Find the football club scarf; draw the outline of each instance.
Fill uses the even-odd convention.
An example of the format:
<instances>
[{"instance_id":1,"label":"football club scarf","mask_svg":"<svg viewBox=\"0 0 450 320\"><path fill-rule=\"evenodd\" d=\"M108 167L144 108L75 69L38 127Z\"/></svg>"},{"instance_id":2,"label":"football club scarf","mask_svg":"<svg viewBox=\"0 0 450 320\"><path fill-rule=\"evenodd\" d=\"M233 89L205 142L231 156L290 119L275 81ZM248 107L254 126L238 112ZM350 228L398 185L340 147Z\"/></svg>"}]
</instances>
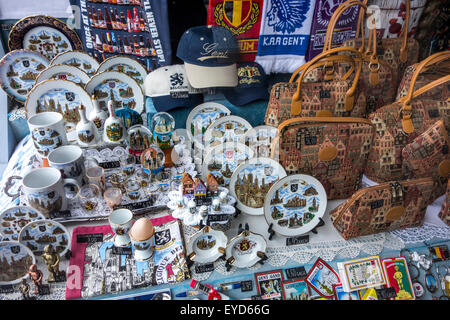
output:
<instances>
[{"instance_id":1,"label":"football club scarf","mask_svg":"<svg viewBox=\"0 0 450 320\"><path fill-rule=\"evenodd\" d=\"M291 73L305 63L305 55L308 48L312 21L316 0L264 0L257 55L255 61L261 65L267 74L272 73Z\"/></svg>"},{"instance_id":2,"label":"football club scarf","mask_svg":"<svg viewBox=\"0 0 450 320\"><path fill-rule=\"evenodd\" d=\"M239 61L248 61L253 62L255 59L258 46L258 39L264 0L209 0L207 23L208 25L219 26L223 27L230 31L236 37L240 50L240 54Z\"/></svg>"}]
</instances>

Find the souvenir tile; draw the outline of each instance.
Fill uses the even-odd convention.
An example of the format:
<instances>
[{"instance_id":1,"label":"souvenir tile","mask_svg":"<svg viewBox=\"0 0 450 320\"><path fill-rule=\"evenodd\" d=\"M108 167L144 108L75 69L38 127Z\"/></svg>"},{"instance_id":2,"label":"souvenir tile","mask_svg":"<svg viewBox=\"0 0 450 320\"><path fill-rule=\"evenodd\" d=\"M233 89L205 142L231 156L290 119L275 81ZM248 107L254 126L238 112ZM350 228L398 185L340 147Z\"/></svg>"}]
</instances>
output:
<instances>
[{"instance_id":1,"label":"souvenir tile","mask_svg":"<svg viewBox=\"0 0 450 320\"><path fill-rule=\"evenodd\" d=\"M200 263L210 263L215 261L225 253L225 249L227 244L227 238L225 234L221 231L212 229L208 225L201 230L193 235L188 242L187 247L188 257L193 261Z\"/></svg>"},{"instance_id":2,"label":"souvenir tile","mask_svg":"<svg viewBox=\"0 0 450 320\"><path fill-rule=\"evenodd\" d=\"M93 104L89 94L80 86L78 84L65 80L47 80L36 85L29 94L25 103L25 106L28 118L35 114L50 111L57 112L62 114L65 122L67 137L69 141L77 141L76 125L80 120L80 116L78 110L79 106L83 105L88 115L93 109Z\"/></svg>"},{"instance_id":3,"label":"souvenir tile","mask_svg":"<svg viewBox=\"0 0 450 320\"><path fill-rule=\"evenodd\" d=\"M207 154L209 150L216 146L229 142L238 142L245 133L252 128L252 127L248 121L242 118L237 116L230 115L228 116L222 117L214 121L207 129L204 134L204 153Z\"/></svg>"},{"instance_id":4,"label":"souvenir tile","mask_svg":"<svg viewBox=\"0 0 450 320\"><path fill-rule=\"evenodd\" d=\"M144 88L144 82L147 75L147 71L141 63L134 59L129 57L123 56L112 56L101 63L97 69L96 73L100 73L106 71L115 71L127 74L129 76L135 80L140 85L143 90Z\"/></svg>"},{"instance_id":5,"label":"souvenir tile","mask_svg":"<svg viewBox=\"0 0 450 320\"><path fill-rule=\"evenodd\" d=\"M374 287L378 287L386 284L386 280L382 268L379 256L371 256L364 258L356 259L344 262L338 262L337 264L341 279L342 286L346 292L354 291Z\"/></svg>"},{"instance_id":6,"label":"souvenir tile","mask_svg":"<svg viewBox=\"0 0 450 320\"><path fill-rule=\"evenodd\" d=\"M204 134L209 126L216 120L223 117L230 115L231 111L223 105L215 102L206 102L199 105L192 109L187 118L186 123L186 127L187 133L190 139L202 150L204 146Z\"/></svg>"},{"instance_id":7,"label":"souvenir tile","mask_svg":"<svg viewBox=\"0 0 450 320\"><path fill-rule=\"evenodd\" d=\"M61 64L76 67L82 70L91 77L95 74L99 64L97 60L85 52L81 51L67 51L56 55L50 63L50 65L54 65Z\"/></svg>"},{"instance_id":8,"label":"souvenir tile","mask_svg":"<svg viewBox=\"0 0 450 320\"><path fill-rule=\"evenodd\" d=\"M282 290L283 274L282 270L276 270L274 271L259 273L255 273L255 277L258 294L262 299L267 300L282 300Z\"/></svg>"},{"instance_id":9,"label":"souvenir tile","mask_svg":"<svg viewBox=\"0 0 450 320\"><path fill-rule=\"evenodd\" d=\"M253 215L264 215L264 201L267 193L273 184L280 179L285 177L286 173L282 166L277 162L269 158L259 157L250 159L239 165L233 173L230 180L229 186L231 195L235 197L237 201L237 208L245 213Z\"/></svg>"},{"instance_id":10,"label":"souvenir tile","mask_svg":"<svg viewBox=\"0 0 450 320\"><path fill-rule=\"evenodd\" d=\"M20 232L24 226L33 221L38 220L42 220L46 218L36 210L30 207L24 206L14 206L3 211L0 215L0 233L3 237L11 240L18 241Z\"/></svg>"},{"instance_id":11,"label":"souvenir tile","mask_svg":"<svg viewBox=\"0 0 450 320\"><path fill-rule=\"evenodd\" d=\"M84 71L78 68L72 66L66 65L51 65L38 74L35 82L36 84L46 80L52 80L56 79L67 80L75 83L83 87L83 89L86 84L90 78Z\"/></svg>"},{"instance_id":12,"label":"souvenir tile","mask_svg":"<svg viewBox=\"0 0 450 320\"><path fill-rule=\"evenodd\" d=\"M14 25L9 34L8 45L10 50L25 49L38 52L51 60L60 53L72 50L83 50L83 44L76 32L65 23L53 17L41 15L31 15L23 18Z\"/></svg>"},{"instance_id":13,"label":"souvenir tile","mask_svg":"<svg viewBox=\"0 0 450 320\"><path fill-rule=\"evenodd\" d=\"M26 99L27 95L31 90L35 84L35 81L40 72L49 66L49 61L47 58L36 52L25 50L15 50L5 55L0 61L0 84L3 90L12 98L23 103Z\"/></svg>"},{"instance_id":14,"label":"souvenir tile","mask_svg":"<svg viewBox=\"0 0 450 320\"><path fill-rule=\"evenodd\" d=\"M262 255L266 251L267 244L263 236L246 230L241 233L229 241L226 248L226 258L229 263L233 266L240 268L247 268L252 266L260 260Z\"/></svg>"},{"instance_id":15,"label":"souvenir tile","mask_svg":"<svg viewBox=\"0 0 450 320\"><path fill-rule=\"evenodd\" d=\"M24 245L15 241L0 241L0 285L6 285L17 284L23 279L28 279L29 275L28 274L30 266L36 263L35 257L32 251Z\"/></svg>"},{"instance_id":16,"label":"souvenir tile","mask_svg":"<svg viewBox=\"0 0 450 320\"><path fill-rule=\"evenodd\" d=\"M334 298L336 300L360 300L359 291L345 292L341 284L335 284L334 286L333 284Z\"/></svg>"},{"instance_id":17,"label":"souvenir tile","mask_svg":"<svg viewBox=\"0 0 450 320\"><path fill-rule=\"evenodd\" d=\"M406 259L403 257L392 258L382 259L381 262L385 276L386 276L387 287L393 287L397 293L397 297L392 300L415 300L415 295Z\"/></svg>"},{"instance_id":18,"label":"souvenir tile","mask_svg":"<svg viewBox=\"0 0 450 320\"><path fill-rule=\"evenodd\" d=\"M303 280L294 280L292 281L286 281L282 282L282 294L283 300L309 300L310 295L310 291L308 286L306 282Z\"/></svg>"},{"instance_id":19,"label":"souvenir tile","mask_svg":"<svg viewBox=\"0 0 450 320\"><path fill-rule=\"evenodd\" d=\"M114 109L126 108L134 110L140 114L144 113L144 94L142 89L138 83L134 79L127 75L127 74L115 71L107 71L95 74L86 85L85 89L90 95L94 94L98 100L101 108L106 110L108 100L113 102Z\"/></svg>"},{"instance_id":20,"label":"souvenir tile","mask_svg":"<svg viewBox=\"0 0 450 320\"><path fill-rule=\"evenodd\" d=\"M299 174L286 177L276 182L269 190L265 199L264 208L264 216L269 226L272 225L272 230L279 234L286 236L294 236L303 234L308 232L317 226L325 212L327 204L327 197L324 189L321 183L313 177L308 175Z\"/></svg>"},{"instance_id":21,"label":"souvenir tile","mask_svg":"<svg viewBox=\"0 0 450 320\"><path fill-rule=\"evenodd\" d=\"M61 223L51 220L38 220L29 223L22 229L19 235L19 242L28 247L35 255L41 255L45 246L51 244L59 255L62 256L70 249L70 239L71 239L69 231Z\"/></svg>"},{"instance_id":22,"label":"souvenir tile","mask_svg":"<svg viewBox=\"0 0 450 320\"><path fill-rule=\"evenodd\" d=\"M214 175L220 186L228 186L231 177L233 173L240 164L246 160L253 158L253 151L248 147L240 143L227 142L211 149L205 157L202 167L202 173L203 179L206 179L208 173Z\"/></svg>"},{"instance_id":23,"label":"souvenir tile","mask_svg":"<svg viewBox=\"0 0 450 320\"><path fill-rule=\"evenodd\" d=\"M260 126L254 127L249 130L240 138L240 142L250 147L254 152L256 157L271 157L272 149L272 144L273 140L277 137L278 133L278 128L266 125L262 125Z\"/></svg>"},{"instance_id":24,"label":"souvenir tile","mask_svg":"<svg viewBox=\"0 0 450 320\"><path fill-rule=\"evenodd\" d=\"M340 283L339 277L337 273L326 263L320 258L318 258L306 277L305 280L313 290L314 290L320 295L325 298L332 298L334 295L333 289L333 285Z\"/></svg>"}]
</instances>

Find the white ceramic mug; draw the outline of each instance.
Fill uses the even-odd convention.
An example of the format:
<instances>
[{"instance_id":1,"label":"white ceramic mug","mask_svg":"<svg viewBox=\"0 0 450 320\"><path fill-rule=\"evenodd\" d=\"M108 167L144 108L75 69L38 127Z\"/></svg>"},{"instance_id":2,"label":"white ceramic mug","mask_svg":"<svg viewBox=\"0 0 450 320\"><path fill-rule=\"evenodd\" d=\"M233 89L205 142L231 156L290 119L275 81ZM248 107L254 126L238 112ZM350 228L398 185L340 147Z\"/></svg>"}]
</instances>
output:
<instances>
[{"instance_id":1,"label":"white ceramic mug","mask_svg":"<svg viewBox=\"0 0 450 320\"><path fill-rule=\"evenodd\" d=\"M61 146L68 144L65 127L63 116L57 112L42 112L44 113L39 113L32 116L28 119L28 124L30 132L36 151L40 157L47 157L51 151Z\"/></svg>"},{"instance_id":2,"label":"white ceramic mug","mask_svg":"<svg viewBox=\"0 0 450 320\"><path fill-rule=\"evenodd\" d=\"M67 210L68 204L66 193L65 186L69 184L79 189L80 187L78 183L75 179L63 179L60 171L55 168L45 167L31 170L23 177L21 189L25 197L25 200L28 205L34 208L49 218L51 213Z\"/></svg>"},{"instance_id":3,"label":"white ceramic mug","mask_svg":"<svg viewBox=\"0 0 450 320\"><path fill-rule=\"evenodd\" d=\"M132 226L133 218L133 214L130 210L126 209L116 209L110 214L109 218L109 222L111 227L115 234L114 239L114 245L118 247L122 247L127 246L132 242L128 233Z\"/></svg>"},{"instance_id":4,"label":"white ceramic mug","mask_svg":"<svg viewBox=\"0 0 450 320\"><path fill-rule=\"evenodd\" d=\"M57 148L50 152L48 156L48 160L51 167L55 168L61 171L63 178L71 178L76 180L82 186L85 182L85 169L83 153L82 149L78 146L72 145L66 145Z\"/></svg>"}]
</instances>

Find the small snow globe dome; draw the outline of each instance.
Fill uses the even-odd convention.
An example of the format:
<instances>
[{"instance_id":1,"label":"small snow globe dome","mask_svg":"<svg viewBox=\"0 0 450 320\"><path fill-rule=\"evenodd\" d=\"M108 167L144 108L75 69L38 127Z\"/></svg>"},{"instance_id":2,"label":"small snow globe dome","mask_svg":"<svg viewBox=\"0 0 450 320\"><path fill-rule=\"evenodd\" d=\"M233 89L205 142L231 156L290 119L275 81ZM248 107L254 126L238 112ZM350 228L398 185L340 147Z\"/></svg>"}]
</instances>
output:
<instances>
[{"instance_id":1,"label":"small snow globe dome","mask_svg":"<svg viewBox=\"0 0 450 320\"><path fill-rule=\"evenodd\" d=\"M143 125L138 124L133 126L128 129L127 142L128 146L132 151L137 152L141 152L150 147L153 141L153 136L149 128Z\"/></svg>"},{"instance_id":2,"label":"small snow globe dome","mask_svg":"<svg viewBox=\"0 0 450 320\"><path fill-rule=\"evenodd\" d=\"M143 151L140 156L141 164L143 166L144 172L149 173L155 174L160 172L164 169L165 157L164 153L158 146L152 145Z\"/></svg>"},{"instance_id":3,"label":"small snow globe dome","mask_svg":"<svg viewBox=\"0 0 450 320\"><path fill-rule=\"evenodd\" d=\"M158 135L169 135L174 131L175 127L175 120L169 113L165 112L158 112L152 117L151 122L151 131Z\"/></svg>"}]
</instances>

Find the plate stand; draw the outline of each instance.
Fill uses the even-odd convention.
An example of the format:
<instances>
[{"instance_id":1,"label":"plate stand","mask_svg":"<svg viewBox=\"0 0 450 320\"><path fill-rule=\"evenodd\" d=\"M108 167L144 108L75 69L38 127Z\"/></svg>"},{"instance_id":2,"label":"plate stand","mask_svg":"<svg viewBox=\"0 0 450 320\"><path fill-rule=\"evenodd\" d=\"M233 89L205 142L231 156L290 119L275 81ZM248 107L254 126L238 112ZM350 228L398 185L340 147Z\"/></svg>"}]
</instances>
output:
<instances>
[{"instance_id":1,"label":"plate stand","mask_svg":"<svg viewBox=\"0 0 450 320\"><path fill-rule=\"evenodd\" d=\"M310 232L314 233L312 234L317 234L317 230L316 229L325 225L325 223L323 219L321 218L319 218L319 222ZM275 231L272 229L273 225L273 223L271 223L267 231L269 234L269 240L273 240L272 239L275 234Z\"/></svg>"}]
</instances>

